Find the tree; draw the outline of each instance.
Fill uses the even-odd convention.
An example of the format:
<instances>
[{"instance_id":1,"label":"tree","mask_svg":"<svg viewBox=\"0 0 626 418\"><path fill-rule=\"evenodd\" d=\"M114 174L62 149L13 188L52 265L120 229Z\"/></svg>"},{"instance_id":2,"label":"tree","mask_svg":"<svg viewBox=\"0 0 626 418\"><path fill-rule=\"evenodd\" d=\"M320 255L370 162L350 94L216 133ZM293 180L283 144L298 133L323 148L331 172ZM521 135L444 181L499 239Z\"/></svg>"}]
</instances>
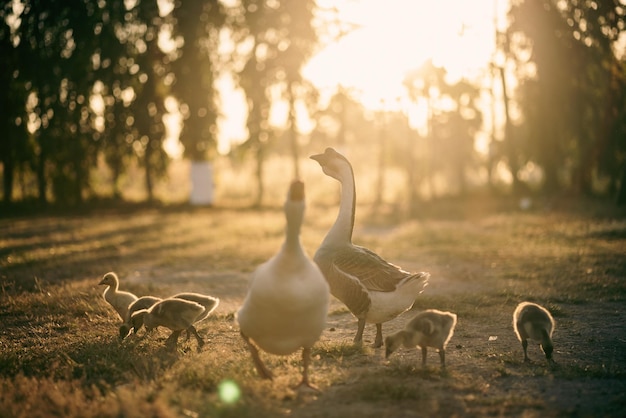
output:
<instances>
[{"instance_id":1,"label":"tree","mask_svg":"<svg viewBox=\"0 0 626 418\"><path fill-rule=\"evenodd\" d=\"M212 157L216 147L217 93L215 86L218 58L215 52L218 50L219 32L225 21L225 13L220 2L216 0L205 0L201 1L177 1L171 14L174 21L173 37L182 45L176 51L177 55L171 66L175 77L171 90L180 102L184 120L180 138L185 148L185 156L193 161L203 161Z\"/></svg>"},{"instance_id":2,"label":"tree","mask_svg":"<svg viewBox=\"0 0 626 418\"><path fill-rule=\"evenodd\" d=\"M0 136L0 159L3 169L3 199L5 203L11 203L13 199L13 190L15 175L19 167L23 162L28 161L30 152L27 140L25 103L26 99L26 90L24 85L18 81L19 73L19 63L17 51L14 45L15 39L11 32L11 28L7 22L8 16L14 14L12 1L2 1L0 5L0 55L4 63L0 66L0 89L3 93L0 97L0 130L5 133Z\"/></svg>"},{"instance_id":3,"label":"tree","mask_svg":"<svg viewBox=\"0 0 626 418\"><path fill-rule=\"evenodd\" d=\"M528 134L524 140L529 157L542 167L544 174L544 190L551 193L567 185L560 179L560 173L569 173L568 180L575 189L584 193L591 193L593 174L601 172L600 163L610 153L619 159L618 142L611 137L618 131L617 126L622 124L623 69L618 62L613 47L626 25L624 16L626 12L621 2L613 0L599 1L581 0L561 2L551 0L529 1L514 1L509 14L512 23L509 32L512 42L511 54L518 64L518 77L523 80L517 93ZM607 173L612 179L619 178L618 164L608 164L612 169Z\"/></svg>"},{"instance_id":4,"label":"tree","mask_svg":"<svg viewBox=\"0 0 626 418\"><path fill-rule=\"evenodd\" d=\"M433 147L432 124L434 109L436 105L435 101L443 94L446 87L445 77L447 72L443 67L438 67L433 64L432 59L429 59L416 69L408 71L404 79L403 84L407 91L408 96L413 102L418 103L421 99L425 100L427 117L425 139L425 156L421 174L409 173L407 176L411 178L424 179L428 185L430 194L435 194L433 182L432 170L431 163L433 159ZM412 161L416 158L410 158L407 162L411 165L407 166L407 171L416 169L415 165L408 161ZM415 153L415 146L407 149L407 153ZM418 186L419 182L417 182L414 187Z\"/></svg>"},{"instance_id":5,"label":"tree","mask_svg":"<svg viewBox=\"0 0 626 418\"><path fill-rule=\"evenodd\" d=\"M130 29L132 35L127 44L131 51L132 63L137 66L135 82L132 86L136 97L130 106L134 119L133 131L134 135L133 148L145 170L145 184L149 202L154 199L153 189L155 179L165 174L168 161L168 157L163 147L163 142L165 138L165 129L163 118L165 111L164 101L166 93L162 80L167 71L164 55L158 44L158 38L162 23L158 3L151 1L141 0L130 11L134 17L130 24Z\"/></svg>"},{"instance_id":6,"label":"tree","mask_svg":"<svg viewBox=\"0 0 626 418\"><path fill-rule=\"evenodd\" d=\"M300 76L301 67L312 52L316 41L316 34L312 27L313 11L316 3L311 0L306 0L295 2L278 2L263 0L242 0L241 5L242 21L238 22L238 41L246 49L243 59L244 63L238 73L239 85L243 88L248 100L248 112L247 125L249 137L241 146L241 151L253 150L256 159L257 193L256 204L260 205L263 199L263 169L269 143L275 136L270 126L269 119L272 88L279 88L289 104L289 128L292 133L291 139L294 158L294 175L297 175L297 147L295 129L295 103L297 96L308 91Z\"/></svg>"}]
</instances>

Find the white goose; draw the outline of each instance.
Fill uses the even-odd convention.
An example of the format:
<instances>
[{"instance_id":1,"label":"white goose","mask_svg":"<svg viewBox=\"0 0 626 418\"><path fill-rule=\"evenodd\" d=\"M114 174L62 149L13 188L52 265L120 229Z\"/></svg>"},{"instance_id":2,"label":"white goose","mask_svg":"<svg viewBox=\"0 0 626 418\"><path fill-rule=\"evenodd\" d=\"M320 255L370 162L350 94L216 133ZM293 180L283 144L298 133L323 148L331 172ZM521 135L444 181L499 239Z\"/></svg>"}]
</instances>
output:
<instances>
[{"instance_id":1,"label":"white goose","mask_svg":"<svg viewBox=\"0 0 626 418\"><path fill-rule=\"evenodd\" d=\"M352 236L354 224L356 195L353 169L349 161L342 155L328 147L323 154L314 155L310 157L319 163L325 174L341 182L341 196L339 212L336 221L327 234L313 258L324 274L330 286L331 293L346 305L359 321L354 342L361 344L365 323L375 323L377 330L373 347L381 347L383 343L382 330L382 323L392 319L409 309L426 285L430 274L425 272L411 273L387 262L369 249L352 244Z\"/></svg>"},{"instance_id":2,"label":"white goose","mask_svg":"<svg viewBox=\"0 0 626 418\"><path fill-rule=\"evenodd\" d=\"M116 310L123 322L126 319L129 305L138 299L135 295L129 292L119 291L119 280L117 275L113 272L107 272L98 284L107 286L103 293L103 298Z\"/></svg>"},{"instance_id":3,"label":"white goose","mask_svg":"<svg viewBox=\"0 0 626 418\"><path fill-rule=\"evenodd\" d=\"M198 343L198 352L204 344L204 342L197 332L193 324L206 311L205 307L195 302L182 299L172 298L168 298L158 302L147 309L138 310L131 315L131 322L134 327L139 323L143 323L148 333L159 326L166 327L173 331L166 342L166 346L171 349L175 348L180 334L184 329L194 334Z\"/></svg>"},{"instance_id":4,"label":"white goose","mask_svg":"<svg viewBox=\"0 0 626 418\"><path fill-rule=\"evenodd\" d=\"M553 363L552 355L553 351L553 345L552 336L555 326L554 319L547 309L537 304L530 302L521 302L514 311L513 318L513 324L514 330L523 347L525 362L531 362L527 354L528 339L534 340L539 342L548 362Z\"/></svg>"},{"instance_id":5,"label":"white goose","mask_svg":"<svg viewBox=\"0 0 626 418\"><path fill-rule=\"evenodd\" d=\"M279 355L288 355L302 348L303 365L302 380L299 386L313 388L308 379L308 370L311 348L319 338L325 326L329 299L329 287L318 267L306 254L301 247L299 236L305 210L304 193L304 183L295 180L291 185L284 208L286 219L286 238L279 252L266 262L257 267L251 276L248 293L236 317L242 337L247 344L259 375L263 378L272 379L272 374L259 357L257 346L268 353Z\"/></svg>"},{"instance_id":6,"label":"white goose","mask_svg":"<svg viewBox=\"0 0 626 418\"><path fill-rule=\"evenodd\" d=\"M386 356L387 358L402 345L408 348L419 346L422 352L422 367L426 366L427 348L429 347L436 348L439 352L441 367L445 369L445 348L452 336L457 322L457 316L453 313L431 309L419 313L405 325L405 329L400 331L385 338Z\"/></svg>"}]
</instances>

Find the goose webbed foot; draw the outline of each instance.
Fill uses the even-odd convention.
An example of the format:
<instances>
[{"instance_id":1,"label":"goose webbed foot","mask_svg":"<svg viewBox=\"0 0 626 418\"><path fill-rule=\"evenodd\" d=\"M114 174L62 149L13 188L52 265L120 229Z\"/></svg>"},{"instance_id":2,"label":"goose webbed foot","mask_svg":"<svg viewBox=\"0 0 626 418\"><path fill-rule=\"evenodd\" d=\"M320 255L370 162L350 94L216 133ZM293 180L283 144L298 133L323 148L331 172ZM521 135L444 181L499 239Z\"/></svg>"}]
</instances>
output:
<instances>
[{"instance_id":1,"label":"goose webbed foot","mask_svg":"<svg viewBox=\"0 0 626 418\"><path fill-rule=\"evenodd\" d=\"M310 383L310 382L302 380L294 389L295 390L302 393L311 393L320 394L321 392L318 388Z\"/></svg>"}]
</instances>

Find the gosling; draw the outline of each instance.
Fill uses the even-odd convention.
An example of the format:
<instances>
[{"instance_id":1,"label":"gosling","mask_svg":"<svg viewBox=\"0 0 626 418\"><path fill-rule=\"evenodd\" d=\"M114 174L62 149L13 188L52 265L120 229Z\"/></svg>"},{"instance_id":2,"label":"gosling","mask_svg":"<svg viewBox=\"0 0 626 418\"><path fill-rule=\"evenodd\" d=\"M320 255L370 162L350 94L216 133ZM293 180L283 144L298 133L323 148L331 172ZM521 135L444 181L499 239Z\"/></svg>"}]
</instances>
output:
<instances>
[{"instance_id":1,"label":"gosling","mask_svg":"<svg viewBox=\"0 0 626 418\"><path fill-rule=\"evenodd\" d=\"M205 319L219 306L220 300L219 298L197 293L189 292L182 292L171 297L190 301L195 302L203 306L205 309L204 313L196 319L195 323L201 322Z\"/></svg>"},{"instance_id":2,"label":"gosling","mask_svg":"<svg viewBox=\"0 0 626 418\"><path fill-rule=\"evenodd\" d=\"M142 322L148 332L160 326L168 328L173 331L166 341L166 347L173 351L176 347L178 338L182 331L186 330L192 333L195 337L198 343L198 351L200 351L204 342L197 332L193 324L205 311L205 307L195 302L182 299L172 298L168 298L156 303L152 307L134 312L131 317L131 322L134 327L137 323Z\"/></svg>"},{"instance_id":3,"label":"gosling","mask_svg":"<svg viewBox=\"0 0 626 418\"><path fill-rule=\"evenodd\" d=\"M552 358L553 348L552 334L554 330L555 324L554 319L547 309L537 304L529 302L522 302L516 308L513 314L513 324L514 330L519 340L521 341L524 353L524 362L531 362L527 354L528 339L538 341L547 359L548 363L555 363Z\"/></svg>"},{"instance_id":4,"label":"gosling","mask_svg":"<svg viewBox=\"0 0 626 418\"><path fill-rule=\"evenodd\" d=\"M98 284L107 286L103 293L103 297L116 311L122 320L123 321L126 319L129 305L138 299L135 295L129 292L119 291L119 280L117 275L113 272L107 272Z\"/></svg>"},{"instance_id":5,"label":"gosling","mask_svg":"<svg viewBox=\"0 0 626 418\"><path fill-rule=\"evenodd\" d=\"M151 296L142 296L128 306L128 312L124 322L120 325L119 330L119 336L121 340L125 339L129 335L131 330L136 333L143 324L143 322L139 320L138 316L134 324L130 321L133 313L143 309L148 309L158 302L159 302L163 299L157 297Z\"/></svg>"},{"instance_id":6,"label":"gosling","mask_svg":"<svg viewBox=\"0 0 626 418\"><path fill-rule=\"evenodd\" d=\"M422 312L418 314L406 324L405 329L388 336L385 338L386 359L402 345L408 348L419 346L422 352L422 367L426 366L427 350L428 347L436 348L439 352L441 368L445 370L445 347L453 335L457 320L457 314L431 309Z\"/></svg>"},{"instance_id":7,"label":"gosling","mask_svg":"<svg viewBox=\"0 0 626 418\"><path fill-rule=\"evenodd\" d=\"M120 338L123 339L127 337L132 329L134 334L140 330L143 325L143 316L136 316L131 322L130 318L134 312L143 309L147 309L163 299L151 296L144 296L129 306L129 310L128 319L120 327ZM205 312L195 320L194 325L205 319L216 309L220 302L219 298L197 293L187 292L183 292L170 297L173 298L182 299L198 303L205 308ZM190 336L190 331L187 329L187 340Z\"/></svg>"}]
</instances>

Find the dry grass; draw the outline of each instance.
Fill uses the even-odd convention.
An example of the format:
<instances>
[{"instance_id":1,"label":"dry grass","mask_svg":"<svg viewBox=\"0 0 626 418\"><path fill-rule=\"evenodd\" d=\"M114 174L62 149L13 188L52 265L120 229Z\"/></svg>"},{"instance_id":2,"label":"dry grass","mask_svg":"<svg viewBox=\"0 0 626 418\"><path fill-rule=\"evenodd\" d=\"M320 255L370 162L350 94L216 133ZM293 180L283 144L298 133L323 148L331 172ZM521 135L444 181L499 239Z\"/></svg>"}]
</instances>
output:
<instances>
[{"instance_id":1,"label":"dry grass","mask_svg":"<svg viewBox=\"0 0 626 418\"><path fill-rule=\"evenodd\" d=\"M431 284L416 303L416 309L435 308L456 312L460 320L447 352L448 371L439 370L437 353L430 352L426 370L420 369L418 350L401 350L385 361L383 350L371 348L373 326L366 327L366 345L358 348L351 343L357 324L340 302L332 301L327 329L313 351L312 380L321 390L321 395L301 395L290 389L299 381L299 354L285 357L263 356L277 377L273 383L258 379L232 318L245 293L248 273L278 249L283 237L283 216L278 208L259 211L197 208L147 209L136 212L105 212L83 216L0 219L0 416L15 417L149 417L206 417L289 416L303 417L506 416L626 416L626 311L626 214L589 202L574 208L571 201L554 201L527 212L519 212L513 202L472 200L425 204L421 219L405 220L391 209L367 220L368 208L359 208L354 240L408 269L431 271ZM112 269L120 275L124 289L140 294L164 296L185 290L217 295L222 301L213 318L199 328L209 343L198 354L194 341L182 342L175 354L164 350L165 331L143 338L117 341L117 317L101 297L98 279ZM532 300L547 306L556 317L555 368L547 367L537 346L528 347L533 364L525 364L510 323L513 309L520 300ZM303 230L303 246L312 254L336 215L336 205L310 206ZM233 381L242 392L238 401L229 404L218 394L224 381ZM412 311L383 326L386 334L402 327Z\"/></svg>"}]
</instances>

